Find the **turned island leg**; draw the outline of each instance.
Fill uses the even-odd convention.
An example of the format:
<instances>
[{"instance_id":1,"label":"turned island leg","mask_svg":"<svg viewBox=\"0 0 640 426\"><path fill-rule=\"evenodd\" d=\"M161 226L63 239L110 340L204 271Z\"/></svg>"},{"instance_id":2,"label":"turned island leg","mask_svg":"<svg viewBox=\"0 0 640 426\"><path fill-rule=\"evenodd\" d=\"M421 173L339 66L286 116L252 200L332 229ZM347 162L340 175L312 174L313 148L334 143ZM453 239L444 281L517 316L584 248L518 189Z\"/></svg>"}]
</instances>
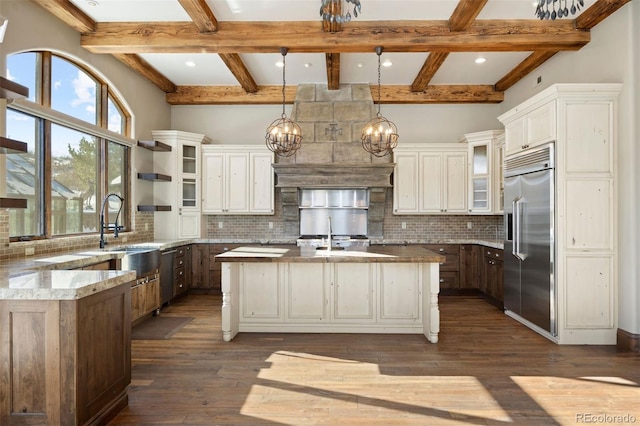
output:
<instances>
[{"instance_id":1,"label":"turned island leg","mask_svg":"<svg viewBox=\"0 0 640 426\"><path fill-rule=\"evenodd\" d=\"M432 343L437 343L440 324L440 316L438 304L438 297L440 284L439 279L439 263L429 263L424 265L422 301L423 303L423 332L426 338Z\"/></svg>"},{"instance_id":2,"label":"turned island leg","mask_svg":"<svg viewBox=\"0 0 640 426\"><path fill-rule=\"evenodd\" d=\"M221 326L224 341L231 341L237 335L239 328L239 264L235 263L222 263L221 278L222 299L221 318Z\"/></svg>"}]
</instances>

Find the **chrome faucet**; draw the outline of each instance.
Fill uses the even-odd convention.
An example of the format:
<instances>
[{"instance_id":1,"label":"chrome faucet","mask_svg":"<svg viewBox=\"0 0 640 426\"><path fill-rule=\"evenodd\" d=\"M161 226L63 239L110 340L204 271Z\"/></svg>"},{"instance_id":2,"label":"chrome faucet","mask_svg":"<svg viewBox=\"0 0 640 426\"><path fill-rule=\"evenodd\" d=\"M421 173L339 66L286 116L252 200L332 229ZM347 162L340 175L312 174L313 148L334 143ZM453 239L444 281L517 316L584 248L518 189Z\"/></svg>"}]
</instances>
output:
<instances>
[{"instance_id":1,"label":"chrome faucet","mask_svg":"<svg viewBox=\"0 0 640 426\"><path fill-rule=\"evenodd\" d=\"M118 218L123 206L124 199L115 193L110 193L103 198L100 214L100 249L104 248L107 243L104 238L105 223L104 212L105 205L107 204L109 198L113 196L117 197L120 201L120 207L116 215L114 226L114 238L118 238L118 231L124 228L118 225ZM108 229L109 227L108 222L105 227ZM106 220L108 221L108 215Z\"/></svg>"},{"instance_id":2,"label":"chrome faucet","mask_svg":"<svg viewBox=\"0 0 640 426\"><path fill-rule=\"evenodd\" d=\"M328 242L327 246L327 250L329 250L330 251L332 247L332 240L331 235L332 233L331 218L329 215L328 220L328 233L327 242Z\"/></svg>"}]
</instances>

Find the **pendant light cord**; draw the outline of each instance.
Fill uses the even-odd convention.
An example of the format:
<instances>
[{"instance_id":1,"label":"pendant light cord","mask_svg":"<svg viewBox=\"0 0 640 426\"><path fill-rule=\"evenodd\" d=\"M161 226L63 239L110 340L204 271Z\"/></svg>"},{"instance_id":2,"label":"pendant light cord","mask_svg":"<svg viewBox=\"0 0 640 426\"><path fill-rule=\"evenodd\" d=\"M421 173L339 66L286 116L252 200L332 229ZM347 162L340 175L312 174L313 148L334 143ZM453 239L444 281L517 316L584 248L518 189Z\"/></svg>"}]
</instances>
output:
<instances>
[{"instance_id":1,"label":"pendant light cord","mask_svg":"<svg viewBox=\"0 0 640 426\"><path fill-rule=\"evenodd\" d=\"M281 47L281 52L283 59L283 63L282 78L283 82L282 91L282 96L283 100L282 105L282 118L286 118L285 109L285 104L286 100L285 93L286 81L285 77L286 65L286 55L289 49L285 47Z\"/></svg>"}]
</instances>

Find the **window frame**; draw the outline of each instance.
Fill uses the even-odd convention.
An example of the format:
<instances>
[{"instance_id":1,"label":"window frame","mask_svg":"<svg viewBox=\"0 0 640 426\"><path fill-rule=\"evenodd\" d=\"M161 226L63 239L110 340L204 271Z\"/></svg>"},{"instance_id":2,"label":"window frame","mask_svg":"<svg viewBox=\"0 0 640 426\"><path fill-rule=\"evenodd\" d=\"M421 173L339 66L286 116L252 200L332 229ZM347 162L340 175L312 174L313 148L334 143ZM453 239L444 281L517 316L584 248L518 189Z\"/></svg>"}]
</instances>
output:
<instances>
[{"instance_id":1,"label":"window frame","mask_svg":"<svg viewBox=\"0 0 640 426\"><path fill-rule=\"evenodd\" d=\"M97 174L99 180L96 190L96 210L100 207L102 198L108 193L108 144L112 142L124 146L125 152L122 175L125 203L122 210L127 212L126 216L125 231L132 231L133 219L131 205L131 168L133 151L136 141L129 137L132 127L132 115L121 99L117 96L115 88L107 83L98 73L73 58L49 51L40 50L20 52L14 54L36 53L36 89L35 102L24 99L19 99L8 105L6 109L33 116L42 130L40 138L36 143L41 145L40 154L37 159L41 166L43 184L39 195L43 201L38 214L43 225L40 235L10 236L10 242L30 240L41 240L80 236L94 235L100 232L98 223L97 232L86 232L52 235L52 215L53 203L51 191L51 140L52 136L51 125L56 124L96 137L98 146L96 154L99 167ZM53 56L61 58L90 75L98 83L96 94L97 125L56 110L51 109L51 65ZM109 98L118 108L122 117L121 134L108 130L108 102ZM101 212L96 211L97 218Z\"/></svg>"}]
</instances>

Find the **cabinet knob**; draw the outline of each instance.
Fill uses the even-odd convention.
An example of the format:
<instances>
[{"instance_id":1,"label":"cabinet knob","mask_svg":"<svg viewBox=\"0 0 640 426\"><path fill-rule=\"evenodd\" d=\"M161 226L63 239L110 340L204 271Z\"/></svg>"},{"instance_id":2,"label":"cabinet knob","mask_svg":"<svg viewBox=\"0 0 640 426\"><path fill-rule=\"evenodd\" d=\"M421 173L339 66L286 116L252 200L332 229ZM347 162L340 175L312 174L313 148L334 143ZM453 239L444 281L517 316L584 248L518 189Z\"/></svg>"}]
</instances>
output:
<instances>
[{"instance_id":1,"label":"cabinet knob","mask_svg":"<svg viewBox=\"0 0 640 426\"><path fill-rule=\"evenodd\" d=\"M440 262L439 265L444 265L444 262Z\"/></svg>"},{"instance_id":2,"label":"cabinet knob","mask_svg":"<svg viewBox=\"0 0 640 426\"><path fill-rule=\"evenodd\" d=\"M442 279L441 277L439 280L440 283L443 283L444 281L443 277Z\"/></svg>"},{"instance_id":3,"label":"cabinet knob","mask_svg":"<svg viewBox=\"0 0 640 426\"><path fill-rule=\"evenodd\" d=\"M440 252L444 252L444 248L440 248L439 251Z\"/></svg>"}]
</instances>

